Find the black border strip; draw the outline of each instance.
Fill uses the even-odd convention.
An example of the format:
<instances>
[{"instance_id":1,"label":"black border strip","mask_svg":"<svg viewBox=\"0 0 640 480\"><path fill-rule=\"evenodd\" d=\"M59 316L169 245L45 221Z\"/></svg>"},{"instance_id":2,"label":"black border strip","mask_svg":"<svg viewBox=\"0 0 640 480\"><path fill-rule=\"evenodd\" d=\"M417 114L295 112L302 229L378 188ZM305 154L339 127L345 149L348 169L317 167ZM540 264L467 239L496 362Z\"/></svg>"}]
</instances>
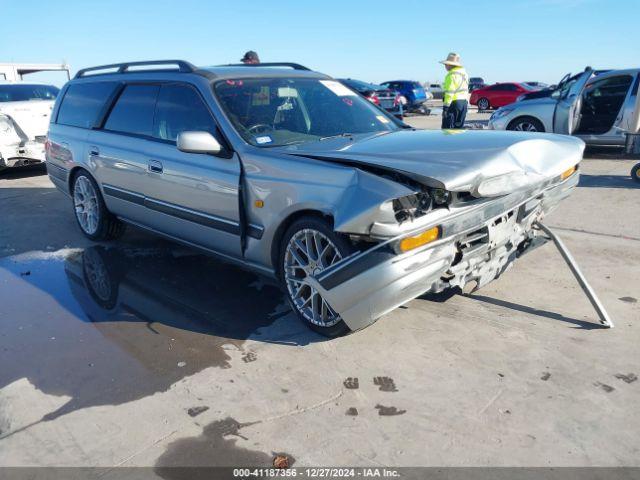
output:
<instances>
[{"instance_id":1,"label":"black border strip","mask_svg":"<svg viewBox=\"0 0 640 480\"><path fill-rule=\"evenodd\" d=\"M262 238L264 231L264 227L254 224L249 224L247 227L247 235L251 237L259 240Z\"/></svg>"},{"instance_id":2,"label":"black border strip","mask_svg":"<svg viewBox=\"0 0 640 480\"><path fill-rule=\"evenodd\" d=\"M215 217L210 215L158 200L146 197L143 195L108 185L103 185L104 194L123 200L178 218L229 233L236 235L240 235L240 228L238 223L231 220Z\"/></svg>"},{"instance_id":3,"label":"black border strip","mask_svg":"<svg viewBox=\"0 0 640 480\"><path fill-rule=\"evenodd\" d=\"M144 205L144 197L143 195L128 191L117 188L107 185L103 185L103 190L106 195L123 200L140 205Z\"/></svg>"},{"instance_id":4,"label":"black border strip","mask_svg":"<svg viewBox=\"0 0 640 480\"><path fill-rule=\"evenodd\" d=\"M362 256L344 267L329 274L318 280L320 284L324 289L329 290L384 262L389 260L397 255L390 250L385 249L383 250L379 249Z\"/></svg>"},{"instance_id":5,"label":"black border strip","mask_svg":"<svg viewBox=\"0 0 640 480\"><path fill-rule=\"evenodd\" d=\"M157 200L145 197L144 204L149 209L163 213L185 220L236 235L240 235L240 227L238 223L233 221L214 217L209 215Z\"/></svg>"}]
</instances>

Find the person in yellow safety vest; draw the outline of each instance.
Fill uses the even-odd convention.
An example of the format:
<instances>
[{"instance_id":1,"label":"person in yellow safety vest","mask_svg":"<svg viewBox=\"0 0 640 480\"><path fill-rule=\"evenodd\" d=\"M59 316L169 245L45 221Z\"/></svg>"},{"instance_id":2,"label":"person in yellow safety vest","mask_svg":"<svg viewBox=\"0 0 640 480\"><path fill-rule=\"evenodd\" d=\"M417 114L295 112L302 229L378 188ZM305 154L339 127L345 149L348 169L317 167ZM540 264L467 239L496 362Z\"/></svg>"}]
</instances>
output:
<instances>
[{"instance_id":1,"label":"person in yellow safety vest","mask_svg":"<svg viewBox=\"0 0 640 480\"><path fill-rule=\"evenodd\" d=\"M443 86L443 106L442 129L459 129L463 127L467 111L468 100L469 78L465 70L460 61L460 56L455 53L449 53L447 59L439 62L445 65L447 72Z\"/></svg>"}]
</instances>

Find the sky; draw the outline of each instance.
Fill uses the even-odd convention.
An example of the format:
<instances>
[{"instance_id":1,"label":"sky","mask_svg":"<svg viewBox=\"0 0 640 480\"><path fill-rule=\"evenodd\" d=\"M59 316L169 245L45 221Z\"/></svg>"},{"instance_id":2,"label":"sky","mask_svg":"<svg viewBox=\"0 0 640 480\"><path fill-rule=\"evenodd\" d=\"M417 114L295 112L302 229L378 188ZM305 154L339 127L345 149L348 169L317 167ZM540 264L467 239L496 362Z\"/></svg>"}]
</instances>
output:
<instances>
[{"instance_id":1,"label":"sky","mask_svg":"<svg viewBox=\"0 0 640 480\"><path fill-rule=\"evenodd\" d=\"M236 0L179 0L113 0L97 2L89 0L0 0L0 62L67 62L74 71L84 67L125 61L181 58L200 66L237 63L246 50L256 50L262 61L286 61L297 62L335 77L348 77L376 83L397 79L441 82L445 70L437 63L451 51L459 53L470 76L480 76L490 83L501 81L541 81L555 84L565 73L581 71L588 65L596 69L640 67L640 0L477 0L439 1L279 0L272 1ZM62 74L39 74L34 80L65 83Z\"/></svg>"}]
</instances>

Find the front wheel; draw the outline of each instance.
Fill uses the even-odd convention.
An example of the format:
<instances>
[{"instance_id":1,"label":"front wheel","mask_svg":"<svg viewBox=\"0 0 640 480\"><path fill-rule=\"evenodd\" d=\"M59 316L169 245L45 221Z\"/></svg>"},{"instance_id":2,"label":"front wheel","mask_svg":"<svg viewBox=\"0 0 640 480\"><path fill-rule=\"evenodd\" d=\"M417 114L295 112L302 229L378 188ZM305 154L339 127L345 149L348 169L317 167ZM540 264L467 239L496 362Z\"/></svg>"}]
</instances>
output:
<instances>
[{"instance_id":1,"label":"front wheel","mask_svg":"<svg viewBox=\"0 0 640 480\"><path fill-rule=\"evenodd\" d=\"M543 124L538 120L532 117L524 117L513 120L508 126L507 130L519 131L532 132L544 132L545 130Z\"/></svg>"},{"instance_id":2,"label":"front wheel","mask_svg":"<svg viewBox=\"0 0 640 480\"><path fill-rule=\"evenodd\" d=\"M488 99L484 97L483 97L479 99L477 103L478 110L488 110L490 107L490 103Z\"/></svg>"},{"instance_id":3,"label":"front wheel","mask_svg":"<svg viewBox=\"0 0 640 480\"><path fill-rule=\"evenodd\" d=\"M349 328L341 318L315 288L309 284L308 277L319 273L352 253L355 249L347 239L333 231L327 222L317 218L303 218L293 223L288 229L283 238L280 251L281 280L287 295L289 303L299 318L313 330L328 337L334 337L342 335L348 332Z\"/></svg>"},{"instance_id":4,"label":"front wheel","mask_svg":"<svg viewBox=\"0 0 640 480\"><path fill-rule=\"evenodd\" d=\"M73 203L77 222L84 235L93 240L108 240L118 238L124 233L125 225L112 214L107 209L97 184L93 178L85 171L81 171L73 178L72 190Z\"/></svg>"},{"instance_id":5,"label":"front wheel","mask_svg":"<svg viewBox=\"0 0 640 480\"><path fill-rule=\"evenodd\" d=\"M640 163L638 163L632 168L631 173L631 178L636 181L639 182L640 182Z\"/></svg>"}]
</instances>

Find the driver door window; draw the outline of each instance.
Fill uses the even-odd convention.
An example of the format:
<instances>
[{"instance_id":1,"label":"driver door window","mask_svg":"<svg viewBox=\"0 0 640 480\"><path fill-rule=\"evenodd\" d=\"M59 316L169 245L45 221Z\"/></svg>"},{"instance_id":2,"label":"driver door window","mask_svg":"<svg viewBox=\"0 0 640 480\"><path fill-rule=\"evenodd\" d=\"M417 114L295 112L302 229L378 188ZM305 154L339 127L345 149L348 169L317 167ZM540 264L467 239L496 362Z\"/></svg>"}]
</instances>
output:
<instances>
[{"instance_id":1,"label":"driver door window","mask_svg":"<svg viewBox=\"0 0 640 480\"><path fill-rule=\"evenodd\" d=\"M179 133L186 131L206 131L217 137L218 141L222 140L217 136L217 127L209 111L198 94L193 88L183 85L170 85L162 85L158 96L153 127L153 133L154 137L171 142L175 142Z\"/></svg>"}]
</instances>

